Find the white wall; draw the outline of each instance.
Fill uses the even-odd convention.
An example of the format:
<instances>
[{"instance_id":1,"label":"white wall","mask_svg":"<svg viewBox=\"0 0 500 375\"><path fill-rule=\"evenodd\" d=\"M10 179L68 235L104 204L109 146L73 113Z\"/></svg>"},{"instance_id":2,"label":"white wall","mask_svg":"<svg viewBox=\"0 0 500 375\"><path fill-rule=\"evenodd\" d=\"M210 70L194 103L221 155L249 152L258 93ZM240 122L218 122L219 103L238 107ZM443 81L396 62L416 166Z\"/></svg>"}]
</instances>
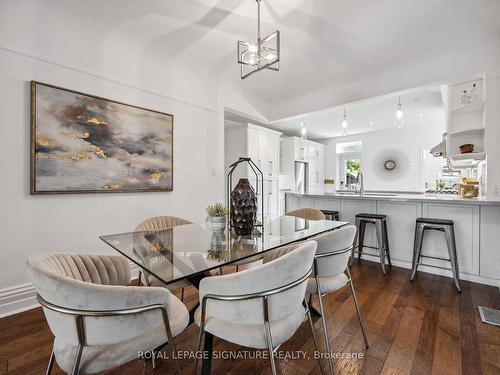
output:
<instances>
[{"instance_id":1,"label":"white wall","mask_svg":"<svg viewBox=\"0 0 500 375\"><path fill-rule=\"evenodd\" d=\"M445 130L444 120L438 124L429 123L422 127L416 127L388 130L334 138L322 141L326 146L326 179L336 179L337 189L339 184L338 158L336 154L336 144L341 142L362 141L361 168L364 178L364 189L369 190L408 191L423 191L425 182L433 183L437 177L439 169L442 164L442 159L434 159L429 155L424 157L424 150L428 150L441 141L442 134ZM381 150L394 148L402 150L406 154L408 162L408 168L404 176L395 180L384 180L375 173L372 167L373 160Z\"/></svg>"},{"instance_id":2,"label":"white wall","mask_svg":"<svg viewBox=\"0 0 500 375\"><path fill-rule=\"evenodd\" d=\"M102 78L5 50L0 50L0 85L2 92L0 103L0 148L1 152L0 167L2 177L0 181L0 265L0 289L29 282L23 265L30 253L37 251L73 251L94 253L113 252L110 248L98 239L99 235L133 230L138 223L148 217L161 214L174 215L197 221L204 219L204 209L208 203L223 200L224 180L223 166L224 162L223 114L215 108L208 109L178 101ZM174 192L164 193L29 196L30 100L29 80L37 80L156 110L174 114Z\"/></svg>"}]
</instances>

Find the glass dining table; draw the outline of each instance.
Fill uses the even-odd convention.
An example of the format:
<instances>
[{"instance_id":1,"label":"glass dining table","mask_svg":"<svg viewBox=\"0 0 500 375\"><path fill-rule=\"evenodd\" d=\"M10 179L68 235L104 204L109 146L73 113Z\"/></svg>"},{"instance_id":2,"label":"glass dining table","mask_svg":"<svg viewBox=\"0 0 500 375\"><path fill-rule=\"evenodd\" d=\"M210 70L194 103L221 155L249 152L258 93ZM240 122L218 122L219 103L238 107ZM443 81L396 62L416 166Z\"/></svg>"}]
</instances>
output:
<instances>
[{"instance_id":1,"label":"glass dining table","mask_svg":"<svg viewBox=\"0 0 500 375\"><path fill-rule=\"evenodd\" d=\"M181 225L165 229L114 234L99 236L102 240L131 261L147 273L158 279L162 283L166 285L182 280L188 280L197 288L202 278L211 275L210 271L255 257L277 248L308 239L319 234L339 228L349 224L345 222L325 220L307 220L286 215L271 219L264 219L264 227L259 227L250 235L241 236L236 234L228 228L224 231L212 231L209 223L197 223Z\"/></svg>"}]
</instances>

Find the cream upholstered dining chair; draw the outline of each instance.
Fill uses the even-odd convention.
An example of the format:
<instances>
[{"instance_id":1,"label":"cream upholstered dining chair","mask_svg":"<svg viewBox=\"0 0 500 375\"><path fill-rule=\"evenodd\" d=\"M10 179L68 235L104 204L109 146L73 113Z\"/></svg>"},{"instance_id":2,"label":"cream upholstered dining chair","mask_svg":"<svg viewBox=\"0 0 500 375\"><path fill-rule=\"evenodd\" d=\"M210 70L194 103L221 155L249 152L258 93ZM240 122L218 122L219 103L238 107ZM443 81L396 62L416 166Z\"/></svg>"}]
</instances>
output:
<instances>
[{"instance_id":1,"label":"cream upholstered dining chair","mask_svg":"<svg viewBox=\"0 0 500 375\"><path fill-rule=\"evenodd\" d=\"M313 208L302 208L286 213L287 216L292 216L308 220L326 220L326 216L320 210Z\"/></svg>"},{"instance_id":2,"label":"cream upholstered dining chair","mask_svg":"<svg viewBox=\"0 0 500 375\"><path fill-rule=\"evenodd\" d=\"M366 347L369 347L367 336L365 330L348 266L348 262L356 230L356 226L350 225L313 238L317 243L317 249L314 261L313 276L309 279L307 287L307 293L318 295L323 330L327 351L331 353L330 349L326 322L322 298L326 294L334 292L349 284L354 303L356 310L357 316L362 332ZM333 374L333 364L332 357L328 356L330 370Z\"/></svg>"},{"instance_id":3,"label":"cream upholstered dining chair","mask_svg":"<svg viewBox=\"0 0 500 375\"><path fill-rule=\"evenodd\" d=\"M136 227L135 232L150 232L159 231L174 227L181 225L191 224L193 223L185 219L173 216L155 216L144 221ZM181 289L181 300L184 300L184 288L191 286L191 283L185 279L166 285L155 277L151 275L145 270L141 270L138 277L138 283L142 282L147 286L158 286L165 287L173 292ZM135 252L147 268L152 267L154 268L154 264L150 264L150 254L149 245L145 239L141 241L136 241Z\"/></svg>"},{"instance_id":4,"label":"cream upholstered dining chair","mask_svg":"<svg viewBox=\"0 0 500 375\"><path fill-rule=\"evenodd\" d=\"M197 351L201 350L202 337L208 333L233 343L252 348L268 350L271 363L272 374L277 374L274 359L274 352L277 347L292 337L303 321L307 313L316 350L318 349L311 318L305 296L305 292L316 249L316 242L309 241L296 249L275 260L263 265L227 275L205 278L201 281L199 289L199 298L201 305L195 313L195 321L200 327L197 346ZM196 362L194 373L198 369Z\"/></svg>"},{"instance_id":5,"label":"cream upholstered dining chair","mask_svg":"<svg viewBox=\"0 0 500 375\"><path fill-rule=\"evenodd\" d=\"M36 290L50 328L55 337L53 348L49 361L46 374L50 374L55 360L63 371L70 374L91 374L112 368L137 358L140 351L154 353L169 342L175 352L174 338L187 327L189 320L189 313L181 301L165 288L150 288L127 286L131 280L129 264L126 258L118 256L106 256L52 253L37 253L30 256L27 263L30 278ZM177 371L181 373L180 365L177 361Z\"/></svg>"}]
</instances>

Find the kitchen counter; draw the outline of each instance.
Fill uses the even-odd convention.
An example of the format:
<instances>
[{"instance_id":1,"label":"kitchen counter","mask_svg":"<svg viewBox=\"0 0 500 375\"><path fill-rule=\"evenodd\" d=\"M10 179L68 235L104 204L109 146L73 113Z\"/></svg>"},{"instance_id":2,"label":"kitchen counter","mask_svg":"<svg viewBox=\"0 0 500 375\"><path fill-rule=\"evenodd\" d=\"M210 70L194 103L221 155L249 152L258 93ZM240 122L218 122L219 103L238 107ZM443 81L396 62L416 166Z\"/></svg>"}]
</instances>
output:
<instances>
[{"instance_id":1,"label":"kitchen counter","mask_svg":"<svg viewBox=\"0 0 500 375\"><path fill-rule=\"evenodd\" d=\"M458 204L487 205L500 205L500 197L496 198L479 197L473 198L464 198L457 195L449 194L434 194L388 193L366 193L362 196L352 193L336 193L314 194L303 194L288 192L285 193L288 195L298 197L304 197L324 199L330 198L333 199L348 199L371 200L383 201L404 202L438 202Z\"/></svg>"},{"instance_id":2,"label":"kitchen counter","mask_svg":"<svg viewBox=\"0 0 500 375\"><path fill-rule=\"evenodd\" d=\"M354 224L356 214L365 213L386 214L391 257L394 265L407 268L411 268L416 217L425 217L449 219L454 221L460 277L465 280L500 286L500 251L498 245L498 234L500 226L500 198L494 199L484 197L472 198L463 198L456 195L438 194L408 194L397 192L367 192L362 196L351 193L303 194L285 192L285 208L286 212L301 208L309 207L324 210L339 211L340 220ZM430 256L448 258L446 243L443 233L435 231L426 231L424 240L423 253ZM377 242L373 224L366 227L365 244L368 246L376 246ZM450 271L422 266L418 270L448 276L452 276ZM425 261L437 266L449 268L449 263L427 258ZM372 252L372 249L364 248L363 252ZM363 257L367 260L374 261L373 257Z\"/></svg>"}]
</instances>

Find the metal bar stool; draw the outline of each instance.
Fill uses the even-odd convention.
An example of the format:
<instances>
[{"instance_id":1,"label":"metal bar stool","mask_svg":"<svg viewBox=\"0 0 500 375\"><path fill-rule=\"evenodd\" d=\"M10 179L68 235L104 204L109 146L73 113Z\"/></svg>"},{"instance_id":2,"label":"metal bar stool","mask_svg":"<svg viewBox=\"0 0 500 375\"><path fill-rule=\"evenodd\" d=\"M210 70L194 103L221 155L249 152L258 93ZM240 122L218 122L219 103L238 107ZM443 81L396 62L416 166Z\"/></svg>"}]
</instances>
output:
<instances>
[{"instance_id":1,"label":"metal bar stool","mask_svg":"<svg viewBox=\"0 0 500 375\"><path fill-rule=\"evenodd\" d=\"M320 210L325 216L327 220L339 221L339 211L331 210Z\"/></svg>"},{"instance_id":2,"label":"metal bar stool","mask_svg":"<svg viewBox=\"0 0 500 375\"><path fill-rule=\"evenodd\" d=\"M428 267L438 268L452 271L454 282L458 292L462 292L459 283L459 272L456 248L456 244L454 230L454 220L430 218L421 218L416 219L415 235L413 255L411 282L415 279L417 271L418 265L422 264ZM421 254L424 235L426 230L436 230L444 233L446 238L449 259L424 255ZM451 262L451 268L447 268L423 263L420 262L420 258L429 258L447 261Z\"/></svg>"},{"instance_id":3,"label":"metal bar stool","mask_svg":"<svg viewBox=\"0 0 500 375\"><path fill-rule=\"evenodd\" d=\"M390 256L389 243L387 230L386 215L378 214L360 213L355 216L356 231L356 235L354 239L349 266L351 266L356 252L358 255L358 259L360 259L364 247L372 248L377 250L377 254L373 254L365 253L365 255L372 256L378 256L379 258L384 276L386 274L385 261L387 258L388 265L392 267ZM377 247L364 245L364 240L366 225L368 223L375 224L377 237Z\"/></svg>"}]
</instances>

